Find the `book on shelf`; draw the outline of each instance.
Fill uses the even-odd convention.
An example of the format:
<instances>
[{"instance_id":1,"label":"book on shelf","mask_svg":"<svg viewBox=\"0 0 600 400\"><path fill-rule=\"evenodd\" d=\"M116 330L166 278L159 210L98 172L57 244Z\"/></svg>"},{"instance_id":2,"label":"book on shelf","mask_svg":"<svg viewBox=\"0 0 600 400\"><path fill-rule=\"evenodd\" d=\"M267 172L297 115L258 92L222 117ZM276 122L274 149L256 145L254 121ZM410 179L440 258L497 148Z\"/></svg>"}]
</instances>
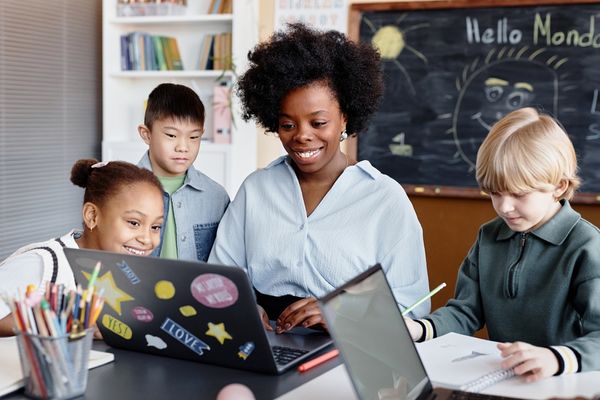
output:
<instances>
[{"instance_id":1,"label":"book on shelf","mask_svg":"<svg viewBox=\"0 0 600 400\"><path fill-rule=\"evenodd\" d=\"M142 71L175 70L183 70L183 65L177 41L174 37L157 36L139 32L133 32L121 36L121 69L127 71L131 70Z\"/></svg>"},{"instance_id":2,"label":"book on shelf","mask_svg":"<svg viewBox=\"0 0 600 400\"><path fill-rule=\"evenodd\" d=\"M211 0L210 4L207 11L208 14L217 14L221 12L223 4L223 0Z\"/></svg>"},{"instance_id":3,"label":"book on shelf","mask_svg":"<svg viewBox=\"0 0 600 400\"><path fill-rule=\"evenodd\" d=\"M438 386L467 391L478 392L501 381L515 376L513 369L502 369L500 365L502 358L496 342L454 333L448 334L417 344L417 348L427 372L434 386Z\"/></svg>"},{"instance_id":4,"label":"book on shelf","mask_svg":"<svg viewBox=\"0 0 600 400\"><path fill-rule=\"evenodd\" d=\"M210 56L211 58L210 50L211 52L212 43L214 39L214 35L209 34L203 37L199 55L198 70L204 70L208 69L207 67Z\"/></svg>"}]
</instances>

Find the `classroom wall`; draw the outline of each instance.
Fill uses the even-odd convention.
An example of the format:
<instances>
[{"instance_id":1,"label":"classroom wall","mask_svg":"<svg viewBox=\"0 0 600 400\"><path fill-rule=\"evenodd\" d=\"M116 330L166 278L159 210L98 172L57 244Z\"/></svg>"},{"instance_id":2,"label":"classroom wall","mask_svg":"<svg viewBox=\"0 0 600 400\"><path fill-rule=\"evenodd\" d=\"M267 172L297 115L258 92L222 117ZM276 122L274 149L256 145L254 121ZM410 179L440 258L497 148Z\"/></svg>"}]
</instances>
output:
<instances>
[{"instance_id":1,"label":"classroom wall","mask_svg":"<svg viewBox=\"0 0 600 400\"><path fill-rule=\"evenodd\" d=\"M409 196L423 228L427 258L430 286L434 287L442 282L446 282L448 287L432 298L432 308L434 309L444 305L454 292L457 272L460 265L476 237L479 226L496 215L489 200L485 199L475 199L415 196ZM280 154L282 150L278 139L259 132L258 136L258 167L262 167ZM260 38L267 38L273 31L274 0L260 0ZM585 218L600 227L600 205L584 205L574 204L574 208ZM350 0L349 4L375 2L372 0Z\"/></svg>"}]
</instances>

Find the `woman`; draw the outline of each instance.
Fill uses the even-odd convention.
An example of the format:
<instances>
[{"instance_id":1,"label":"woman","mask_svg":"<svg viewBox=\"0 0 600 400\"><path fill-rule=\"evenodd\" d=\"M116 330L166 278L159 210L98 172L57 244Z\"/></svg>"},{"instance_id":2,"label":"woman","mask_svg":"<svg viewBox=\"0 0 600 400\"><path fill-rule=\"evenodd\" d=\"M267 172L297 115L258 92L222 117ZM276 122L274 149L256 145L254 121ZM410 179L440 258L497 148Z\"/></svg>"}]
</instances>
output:
<instances>
[{"instance_id":1,"label":"woman","mask_svg":"<svg viewBox=\"0 0 600 400\"><path fill-rule=\"evenodd\" d=\"M400 185L374 168L368 161L357 162L340 151L340 142L364 129L368 119L375 111L383 90L378 54L371 46L352 42L338 32L320 32L299 24L292 24L287 31L277 33L267 42L260 44L249 54L250 67L239 80L238 94L241 98L245 119L255 119L268 130L277 134L287 154L247 178L221 221L209 261L246 268L258 295L258 300L272 318L277 318L276 332L284 332L295 326L325 326L315 297L322 296L377 262L382 264L400 307L407 307L427 293L428 285L422 231L412 206ZM416 316L429 311L429 302L414 310Z\"/></svg>"}]
</instances>

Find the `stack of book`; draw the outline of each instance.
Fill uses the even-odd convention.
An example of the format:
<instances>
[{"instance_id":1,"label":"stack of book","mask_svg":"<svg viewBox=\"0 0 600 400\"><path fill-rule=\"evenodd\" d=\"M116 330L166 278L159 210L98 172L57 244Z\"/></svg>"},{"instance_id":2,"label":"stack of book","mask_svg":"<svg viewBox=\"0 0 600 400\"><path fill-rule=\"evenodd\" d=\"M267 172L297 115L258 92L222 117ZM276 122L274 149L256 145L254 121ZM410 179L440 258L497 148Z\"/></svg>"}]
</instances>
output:
<instances>
[{"instance_id":1,"label":"stack of book","mask_svg":"<svg viewBox=\"0 0 600 400\"><path fill-rule=\"evenodd\" d=\"M146 71L183 70L183 66L176 38L171 37L152 35L139 32L133 32L121 36L121 69L125 71L135 70L138 71Z\"/></svg>"},{"instance_id":2,"label":"stack of book","mask_svg":"<svg viewBox=\"0 0 600 400\"><path fill-rule=\"evenodd\" d=\"M198 66L198 69L203 70L232 70L232 37L230 32L223 33L210 35L205 35L202 41Z\"/></svg>"}]
</instances>

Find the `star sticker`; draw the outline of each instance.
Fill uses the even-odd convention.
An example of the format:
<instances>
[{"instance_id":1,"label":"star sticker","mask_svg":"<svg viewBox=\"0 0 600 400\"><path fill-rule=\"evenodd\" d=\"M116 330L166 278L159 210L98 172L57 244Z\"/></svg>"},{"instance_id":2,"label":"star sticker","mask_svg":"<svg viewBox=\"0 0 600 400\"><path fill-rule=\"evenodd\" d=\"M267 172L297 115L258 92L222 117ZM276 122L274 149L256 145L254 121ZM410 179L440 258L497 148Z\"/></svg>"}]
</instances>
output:
<instances>
[{"instance_id":1,"label":"star sticker","mask_svg":"<svg viewBox=\"0 0 600 400\"><path fill-rule=\"evenodd\" d=\"M211 322L208 323L209 328L207 332L206 330L206 335L215 337L219 342L220 344L224 344L225 339L232 339L228 332L225 331L225 328L224 323L214 324Z\"/></svg>"},{"instance_id":2,"label":"star sticker","mask_svg":"<svg viewBox=\"0 0 600 400\"><path fill-rule=\"evenodd\" d=\"M117 287L111 271L109 271L97 279L94 286L98 289L103 289L105 301L112 309L120 315L122 314L121 309L121 302L134 300L134 298ZM82 274L89 280L92 274L81 270Z\"/></svg>"}]
</instances>

